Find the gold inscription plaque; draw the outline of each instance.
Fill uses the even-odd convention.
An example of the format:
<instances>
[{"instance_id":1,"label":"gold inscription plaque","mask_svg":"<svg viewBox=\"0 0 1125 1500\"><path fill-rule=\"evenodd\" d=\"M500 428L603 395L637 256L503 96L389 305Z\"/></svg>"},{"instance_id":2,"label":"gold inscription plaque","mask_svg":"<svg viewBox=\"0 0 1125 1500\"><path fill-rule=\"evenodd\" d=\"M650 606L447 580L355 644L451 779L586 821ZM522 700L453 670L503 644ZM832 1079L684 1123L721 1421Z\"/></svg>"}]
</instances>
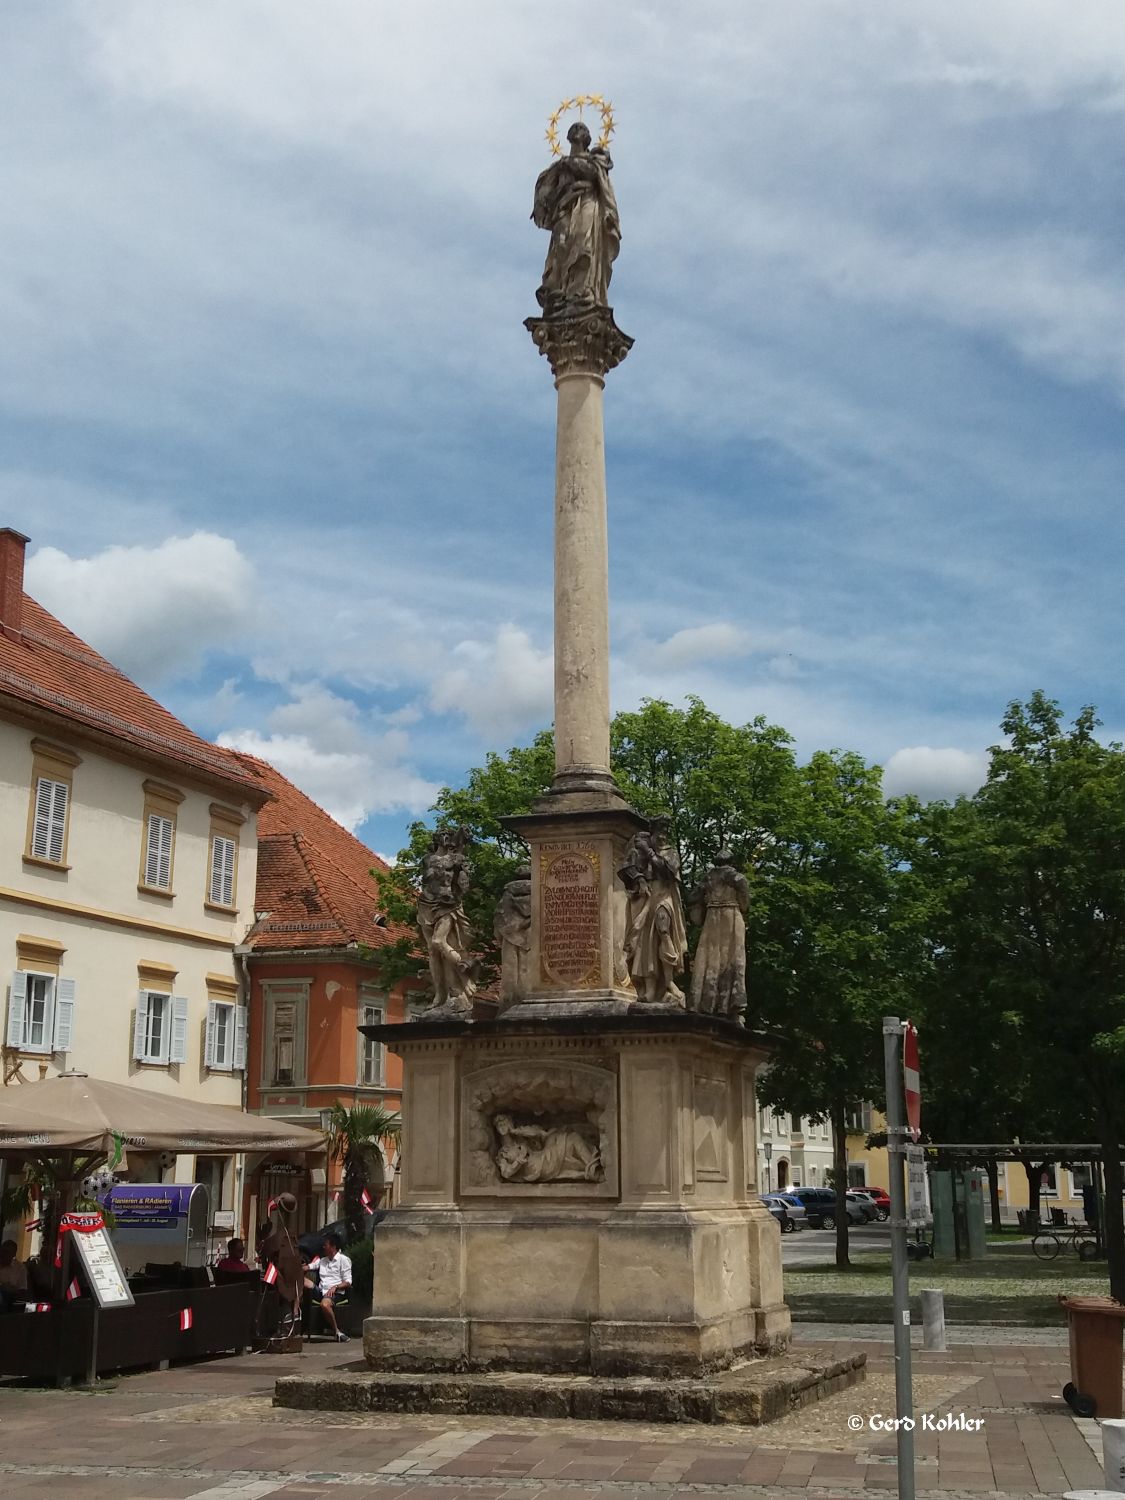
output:
<instances>
[{"instance_id":1,"label":"gold inscription plaque","mask_svg":"<svg viewBox=\"0 0 1125 1500\"><path fill-rule=\"evenodd\" d=\"M601 982L600 853L587 842L548 843L540 847L540 959L541 983L560 984L579 989L597 987Z\"/></svg>"}]
</instances>

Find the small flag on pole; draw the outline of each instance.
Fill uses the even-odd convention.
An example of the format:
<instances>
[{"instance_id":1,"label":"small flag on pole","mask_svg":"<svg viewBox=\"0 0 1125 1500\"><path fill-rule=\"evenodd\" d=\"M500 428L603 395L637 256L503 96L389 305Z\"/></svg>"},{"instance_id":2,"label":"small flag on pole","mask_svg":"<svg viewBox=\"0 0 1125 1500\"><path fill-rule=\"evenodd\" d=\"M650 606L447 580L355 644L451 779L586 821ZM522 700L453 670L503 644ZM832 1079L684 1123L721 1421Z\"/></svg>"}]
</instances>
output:
<instances>
[{"instance_id":1,"label":"small flag on pole","mask_svg":"<svg viewBox=\"0 0 1125 1500\"><path fill-rule=\"evenodd\" d=\"M25 1231L30 1232L40 1229L42 1222L39 1218L26 1222L24 1226Z\"/></svg>"},{"instance_id":2,"label":"small flag on pole","mask_svg":"<svg viewBox=\"0 0 1125 1500\"><path fill-rule=\"evenodd\" d=\"M81 1297L81 1287L76 1276L70 1283L66 1290L66 1298L69 1302Z\"/></svg>"},{"instance_id":3,"label":"small flag on pole","mask_svg":"<svg viewBox=\"0 0 1125 1500\"><path fill-rule=\"evenodd\" d=\"M29 1313L42 1313L51 1311L51 1304L48 1302L25 1303L25 1311Z\"/></svg>"},{"instance_id":4,"label":"small flag on pole","mask_svg":"<svg viewBox=\"0 0 1125 1500\"><path fill-rule=\"evenodd\" d=\"M270 1263L267 1267L263 1276L263 1280L266 1285L273 1285L277 1282L278 1276L278 1269L276 1263Z\"/></svg>"},{"instance_id":5,"label":"small flag on pole","mask_svg":"<svg viewBox=\"0 0 1125 1500\"><path fill-rule=\"evenodd\" d=\"M267 1217L273 1214L277 1207L277 1198L272 1198L268 1201L267 1208Z\"/></svg>"},{"instance_id":6,"label":"small flag on pole","mask_svg":"<svg viewBox=\"0 0 1125 1500\"><path fill-rule=\"evenodd\" d=\"M193 1314L191 1308L183 1308L180 1313L180 1332L189 1331L193 1325Z\"/></svg>"},{"instance_id":7,"label":"small flag on pole","mask_svg":"<svg viewBox=\"0 0 1125 1500\"><path fill-rule=\"evenodd\" d=\"M372 1201L368 1190L365 1186L361 1193L361 1204L365 1209L370 1210L372 1206Z\"/></svg>"}]
</instances>

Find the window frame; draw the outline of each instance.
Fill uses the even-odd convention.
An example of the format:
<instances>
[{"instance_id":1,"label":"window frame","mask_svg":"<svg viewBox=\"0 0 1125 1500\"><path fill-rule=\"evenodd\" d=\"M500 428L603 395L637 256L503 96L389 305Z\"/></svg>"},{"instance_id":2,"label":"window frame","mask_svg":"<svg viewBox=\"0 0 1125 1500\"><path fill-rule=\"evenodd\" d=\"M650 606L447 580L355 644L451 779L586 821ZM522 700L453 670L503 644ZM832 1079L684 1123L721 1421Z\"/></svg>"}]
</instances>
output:
<instances>
[{"instance_id":1,"label":"window frame","mask_svg":"<svg viewBox=\"0 0 1125 1500\"><path fill-rule=\"evenodd\" d=\"M68 871L69 839L73 801L73 771L81 762L81 757L67 748L36 738L31 741L32 761L26 834L23 858L27 864L55 870ZM39 787L44 781L65 788L61 835L58 860L51 857L51 826L54 820L53 811L48 824L47 842L43 853L36 852L36 832L38 824Z\"/></svg>"},{"instance_id":2,"label":"window frame","mask_svg":"<svg viewBox=\"0 0 1125 1500\"><path fill-rule=\"evenodd\" d=\"M237 915L238 907L238 884L240 853L240 829L247 819L235 809L213 802L210 806L210 823L204 894L204 909L226 916ZM230 903L215 899L215 857L217 843L219 839L231 842L232 847L230 881ZM220 888L219 895L224 894Z\"/></svg>"},{"instance_id":3,"label":"window frame","mask_svg":"<svg viewBox=\"0 0 1125 1500\"><path fill-rule=\"evenodd\" d=\"M138 876L138 891L168 899L174 897L174 876L179 807L186 795L175 787L146 778L142 785L144 794ZM170 825L167 856L167 885L149 879L149 865L152 848L152 824L154 819L160 819Z\"/></svg>"},{"instance_id":4,"label":"window frame","mask_svg":"<svg viewBox=\"0 0 1125 1500\"><path fill-rule=\"evenodd\" d=\"M204 1064L210 1071L228 1073L245 1071L246 1063L247 1023L246 1007L240 1005L234 995L210 993L208 997L204 1047ZM220 1012L225 1013L226 1045L222 1058L217 1054L218 1025Z\"/></svg>"},{"instance_id":5,"label":"window frame","mask_svg":"<svg viewBox=\"0 0 1125 1500\"><path fill-rule=\"evenodd\" d=\"M386 1049L384 1044L357 1031L357 1087L372 1088L382 1088L386 1081ZM358 1003L358 1025L382 1024L386 1015L386 997L384 991L361 988ZM370 1055L376 1063L376 1077L370 1079L366 1076L370 1048L375 1050Z\"/></svg>"},{"instance_id":6,"label":"window frame","mask_svg":"<svg viewBox=\"0 0 1125 1500\"><path fill-rule=\"evenodd\" d=\"M169 990L154 988L150 985L142 985L138 992L133 1031L133 1061L141 1066L160 1067L183 1066L187 1061L187 1037L188 997L177 995ZM159 1055L153 1055L149 1046L153 1028L153 1001L160 1001L162 1012Z\"/></svg>"},{"instance_id":7,"label":"window frame","mask_svg":"<svg viewBox=\"0 0 1125 1500\"><path fill-rule=\"evenodd\" d=\"M262 1053L260 1064L260 1086L268 1091L305 1086L307 1069L307 1018L311 981L307 980L264 982L262 989L265 1006L265 1022ZM275 1059L277 1039L277 1012L280 1005L294 1005L292 1078L283 1081L276 1077Z\"/></svg>"}]
</instances>

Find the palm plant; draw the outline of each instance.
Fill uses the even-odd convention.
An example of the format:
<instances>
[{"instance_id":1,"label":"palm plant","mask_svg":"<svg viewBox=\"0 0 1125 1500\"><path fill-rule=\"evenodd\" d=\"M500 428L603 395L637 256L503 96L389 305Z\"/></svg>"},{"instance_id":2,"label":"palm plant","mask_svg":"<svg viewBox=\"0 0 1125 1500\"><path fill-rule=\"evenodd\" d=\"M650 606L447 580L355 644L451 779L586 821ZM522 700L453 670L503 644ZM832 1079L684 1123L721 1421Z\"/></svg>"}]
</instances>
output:
<instances>
[{"instance_id":1,"label":"palm plant","mask_svg":"<svg viewBox=\"0 0 1125 1500\"><path fill-rule=\"evenodd\" d=\"M332 1159L343 1162L344 1212L349 1242L362 1239L364 1229L364 1208L362 1196L370 1175L375 1152L381 1143L398 1141L401 1130L401 1116L376 1105L357 1104L348 1109L339 1104L334 1106L327 1136L328 1152Z\"/></svg>"}]
</instances>

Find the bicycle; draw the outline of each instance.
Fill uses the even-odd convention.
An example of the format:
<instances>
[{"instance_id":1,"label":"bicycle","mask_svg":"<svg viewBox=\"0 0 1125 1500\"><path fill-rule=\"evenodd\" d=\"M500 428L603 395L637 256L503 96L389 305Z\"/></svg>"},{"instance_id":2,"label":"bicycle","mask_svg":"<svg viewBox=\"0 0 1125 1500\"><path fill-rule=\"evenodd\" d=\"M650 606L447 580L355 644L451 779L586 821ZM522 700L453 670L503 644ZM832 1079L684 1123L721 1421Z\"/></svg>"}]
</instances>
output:
<instances>
[{"instance_id":1,"label":"bicycle","mask_svg":"<svg viewBox=\"0 0 1125 1500\"><path fill-rule=\"evenodd\" d=\"M1096 1240L1087 1226L1075 1222L1068 1226L1041 1226L1032 1239L1032 1250L1039 1260L1054 1261L1067 1245L1074 1250L1080 1261L1087 1262L1096 1259L1098 1253Z\"/></svg>"}]
</instances>

